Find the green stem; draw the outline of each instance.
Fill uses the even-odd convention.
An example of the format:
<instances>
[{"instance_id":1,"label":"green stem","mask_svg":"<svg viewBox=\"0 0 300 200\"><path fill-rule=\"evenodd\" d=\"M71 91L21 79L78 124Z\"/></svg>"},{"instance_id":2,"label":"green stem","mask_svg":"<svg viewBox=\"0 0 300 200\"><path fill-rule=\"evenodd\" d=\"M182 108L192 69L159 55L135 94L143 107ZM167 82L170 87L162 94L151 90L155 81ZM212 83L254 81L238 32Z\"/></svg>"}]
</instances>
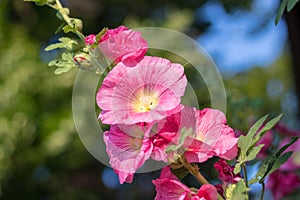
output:
<instances>
[{"instance_id":1,"label":"green stem","mask_svg":"<svg viewBox=\"0 0 300 200\"><path fill-rule=\"evenodd\" d=\"M209 183L203 176L199 171L198 167L197 166L190 163L183 157L183 165L196 179L201 185L204 184L209 184ZM224 199L219 193L218 194L218 199Z\"/></svg>"},{"instance_id":2,"label":"green stem","mask_svg":"<svg viewBox=\"0 0 300 200\"><path fill-rule=\"evenodd\" d=\"M246 188L248 188L248 181L246 167L245 163L242 163L241 167L242 167L244 177L245 181ZM246 189L246 195L248 200L248 192Z\"/></svg>"},{"instance_id":3,"label":"green stem","mask_svg":"<svg viewBox=\"0 0 300 200\"><path fill-rule=\"evenodd\" d=\"M248 189L248 181L246 167L245 163L244 162L241 166L242 168L245 181L246 186Z\"/></svg>"},{"instance_id":4,"label":"green stem","mask_svg":"<svg viewBox=\"0 0 300 200\"><path fill-rule=\"evenodd\" d=\"M187 159L183 158L183 165L197 180L200 184L207 184L209 183L202 175L199 171L197 166L193 165L187 161L185 160Z\"/></svg>"},{"instance_id":5,"label":"green stem","mask_svg":"<svg viewBox=\"0 0 300 200\"><path fill-rule=\"evenodd\" d=\"M62 16L65 21L70 27L75 28L75 33L83 42L85 37L79 30L78 30L74 27L74 23L72 23L72 21L70 17L66 14L62 5L59 0L55 0L56 4L56 6L54 6L50 4L47 5L57 10Z\"/></svg>"},{"instance_id":6,"label":"green stem","mask_svg":"<svg viewBox=\"0 0 300 200\"><path fill-rule=\"evenodd\" d=\"M262 189L261 193L260 200L263 200L264 196L265 189L265 185L263 181L261 184L262 185Z\"/></svg>"}]
</instances>

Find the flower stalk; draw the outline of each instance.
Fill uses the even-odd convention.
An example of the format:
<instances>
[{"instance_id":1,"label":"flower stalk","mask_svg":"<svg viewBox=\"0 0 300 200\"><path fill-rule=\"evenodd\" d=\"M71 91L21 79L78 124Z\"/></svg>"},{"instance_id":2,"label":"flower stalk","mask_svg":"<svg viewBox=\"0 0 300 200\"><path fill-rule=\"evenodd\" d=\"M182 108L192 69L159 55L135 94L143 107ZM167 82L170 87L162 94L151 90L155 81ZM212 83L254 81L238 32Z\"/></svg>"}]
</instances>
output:
<instances>
[{"instance_id":1,"label":"flower stalk","mask_svg":"<svg viewBox=\"0 0 300 200\"><path fill-rule=\"evenodd\" d=\"M197 165L189 163L184 157L183 160L183 165L197 180L200 184L209 184L209 183L199 171L199 169Z\"/></svg>"},{"instance_id":2,"label":"flower stalk","mask_svg":"<svg viewBox=\"0 0 300 200\"><path fill-rule=\"evenodd\" d=\"M265 188L265 183L263 182L261 183L262 187L262 192L261 190L260 200L263 200L264 196Z\"/></svg>"},{"instance_id":3,"label":"flower stalk","mask_svg":"<svg viewBox=\"0 0 300 200\"><path fill-rule=\"evenodd\" d=\"M53 5L48 3L47 5L56 10L60 13L66 23L72 28L74 28L74 32L83 42L85 37L80 31L79 31L75 25L76 24L72 21L75 19L70 18L66 12L66 10L62 5L59 0L55 0L55 4L57 5Z\"/></svg>"}]
</instances>

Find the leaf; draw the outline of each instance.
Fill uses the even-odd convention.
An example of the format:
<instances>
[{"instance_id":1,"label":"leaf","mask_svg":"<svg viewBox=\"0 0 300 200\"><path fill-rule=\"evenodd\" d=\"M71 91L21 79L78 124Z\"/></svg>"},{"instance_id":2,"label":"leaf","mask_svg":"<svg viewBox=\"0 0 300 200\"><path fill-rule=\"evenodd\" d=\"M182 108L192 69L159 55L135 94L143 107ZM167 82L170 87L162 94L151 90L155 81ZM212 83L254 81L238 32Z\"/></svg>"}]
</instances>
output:
<instances>
[{"instance_id":1,"label":"leaf","mask_svg":"<svg viewBox=\"0 0 300 200\"><path fill-rule=\"evenodd\" d=\"M72 54L68 52L64 52L62 55L62 59L65 60L71 61L69 60L71 60L72 62L73 58Z\"/></svg>"},{"instance_id":2,"label":"leaf","mask_svg":"<svg viewBox=\"0 0 300 200\"><path fill-rule=\"evenodd\" d=\"M238 161L243 163L254 159L255 157L259 152L259 151L262 147L258 147L261 148L259 150L257 146L256 148L255 146L257 143L268 130L272 129L275 125L281 119L282 115L282 114L267 122L265 125L263 125L267 117L267 115L266 115L260 119L251 127L246 136L240 136L238 143L240 150L238 158Z\"/></svg>"},{"instance_id":3,"label":"leaf","mask_svg":"<svg viewBox=\"0 0 300 200\"><path fill-rule=\"evenodd\" d=\"M66 24L63 28L62 26L62 30L66 33L71 32L76 32L76 29L67 24L67 26Z\"/></svg>"},{"instance_id":4,"label":"leaf","mask_svg":"<svg viewBox=\"0 0 300 200\"><path fill-rule=\"evenodd\" d=\"M271 120L266 124L264 125L260 131L256 134L255 138L254 142L253 140L254 145L259 141L264 134L265 133L270 130L279 122L282 117L282 114L279 115Z\"/></svg>"},{"instance_id":5,"label":"leaf","mask_svg":"<svg viewBox=\"0 0 300 200\"><path fill-rule=\"evenodd\" d=\"M289 143L280 148L280 150L275 154L277 155L281 155L285 150L299 139L299 137L292 137L289 142Z\"/></svg>"},{"instance_id":6,"label":"leaf","mask_svg":"<svg viewBox=\"0 0 300 200\"><path fill-rule=\"evenodd\" d=\"M96 36L96 41L99 41L106 32L107 32L108 28L106 28L106 27L102 29Z\"/></svg>"},{"instance_id":7,"label":"leaf","mask_svg":"<svg viewBox=\"0 0 300 200\"><path fill-rule=\"evenodd\" d=\"M241 169L241 164L243 163L238 163L235 165L234 172L236 174L240 173Z\"/></svg>"},{"instance_id":8,"label":"leaf","mask_svg":"<svg viewBox=\"0 0 300 200\"><path fill-rule=\"evenodd\" d=\"M60 48L65 48L69 50L73 49L73 46L78 44L78 42L70 38L66 37L62 37L57 40L61 41L59 43L55 43L50 45L45 48L45 51L49 51Z\"/></svg>"},{"instance_id":9,"label":"leaf","mask_svg":"<svg viewBox=\"0 0 300 200\"><path fill-rule=\"evenodd\" d=\"M46 47L45 50L45 51L49 51L60 48L64 48L63 47L62 43L54 43L56 44L52 44Z\"/></svg>"},{"instance_id":10,"label":"leaf","mask_svg":"<svg viewBox=\"0 0 300 200\"><path fill-rule=\"evenodd\" d=\"M55 34L59 33L62 29L65 25L66 27L66 22L62 22L60 26L56 29Z\"/></svg>"},{"instance_id":11,"label":"leaf","mask_svg":"<svg viewBox=\"0 0 300 200\"><path fill-rule=\"evenodd\" d=\"M292 155L292 152L287 152L282 155L281 155L285 150L299 139L299 137L292 137L289 142L289 143L285 145L276 152L273 156L267 157L259 169L257 173L254 178L251 179L249 183L251 184L256 182L260 182L261 183L264 181L265 177L272 173L277 169L284 163L286 162L288 158Z\"/></svg>"},{"instance_id":12,"label":"leaf","mask_svg":"<svg viewBox=\"0 0 300 200\"><path fill-rule=\"evenodd\" d=\"M255 134L257 133L258 129L262 126L266 119L267 119L268 115L266 115L260 119L251 127L246 136L240 136L238 143L239 148L240 147L241 151L245 156L248 150L253 144L253 139Z\"/></svg>"},{"instance_id":13,"label":"leaf","mask_svg":"<svg viewBox=\"0 0 300 200\"><path fill-rule=\"evenodd\" d=\"M248 154L246 158L247 161L250 161L256 158L257 154L259 153L261 149L264 145L265 144L262 144L258 146L255 146L248 151Z\"/></svg>"},{"instance_id":14,"label":"leaf","mask_svg":"<svg viewBox=\"0 0 300 200\"><path fill-rule=\"evenodd\" d=\"M74 67L70 65L66 65L65 67L60 67L55 70L54 73L58 75L69 71Z\"/></svg>"},{"instance_id":15,"label":"leaf","mask_svg":"<svg viewBox=\"0 0 300 200\"><path fill-rule=\"evenodd\" d=\"M279 11L278 9L277 15L275 19L275 24L276 26L279 22L279 21L283 14L286 7L287 3L288 0L282 0L280 6L279 7Z\"/></svg>"},{"instance_id":16,"label":"leaf","mask_svg":"<svg viewBox=\"0 0 300 200\"><path fill-rule=\"evenodd\" d=\"M290 12L294 7L299 0L289 0L287 4L287 11Z\"/></svg>"},{"instance_id":17,"label":"leaf","mask_svg":"<svg viewBox=\"0 0 300 200\"><path fill-rule=\"evenodd\" d=\"M268 169L269 163L268 165L269 161L266 159L262 164L259 169L257 173L248 183L251 184L258 182L263 178Z\"/></svg>"},{"instance_id":18,"label":"leaf","mask_svg":"<svg viewBox=\"0 0 300 200\"><path fill-rule=\"evenodd\" d=\"M284 154L277 158L274 164L271 169L268 173L269 174L273 173L276 170L283 164L284 164L293 153L293 151L291 151L284 153Z\"/></svg>"}]
</instances>

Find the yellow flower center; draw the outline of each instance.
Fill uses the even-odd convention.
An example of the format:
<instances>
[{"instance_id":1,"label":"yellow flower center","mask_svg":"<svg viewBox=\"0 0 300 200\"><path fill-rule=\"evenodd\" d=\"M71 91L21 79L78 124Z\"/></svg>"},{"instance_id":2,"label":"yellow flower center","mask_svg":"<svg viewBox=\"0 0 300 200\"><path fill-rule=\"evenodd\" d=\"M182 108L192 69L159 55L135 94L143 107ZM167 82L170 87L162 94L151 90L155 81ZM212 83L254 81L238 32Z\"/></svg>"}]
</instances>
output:
<instances>
[{"instance_id":1,"label":"yellow flower center","mask_svg":"<svg viewBox=\"0 0 300 200\"><path fill-rule=\"evenodd\" d=\"M132 107L134 112L142 113L144 112L148 112L155 108L158 105L159 101L158 94L155 92L147 92L143 90L141 91L136 93L132 103Z\"/></svg>"}]
</instances>

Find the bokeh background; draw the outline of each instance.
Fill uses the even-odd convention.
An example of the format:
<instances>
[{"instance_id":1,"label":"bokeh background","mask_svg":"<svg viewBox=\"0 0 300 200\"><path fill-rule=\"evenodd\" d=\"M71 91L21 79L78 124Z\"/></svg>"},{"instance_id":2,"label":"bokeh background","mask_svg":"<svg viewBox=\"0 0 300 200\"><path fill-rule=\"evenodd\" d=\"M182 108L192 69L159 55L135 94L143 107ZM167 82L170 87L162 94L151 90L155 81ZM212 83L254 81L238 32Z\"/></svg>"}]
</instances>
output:
<instances>
[{"instance_id":1,"label":"bokeh background","mask_svg":"<svg viewBox=\"0 0 300 200\"><path fill-rule=\"evenodd\" d=\"M119 185L117 177L112 170L101 163L90 155L81 142L76 132L73 120L71 107L72 89L77 70L61 75L54 75L54 68L46 66L48 62L57 56L57 52L45 52L44 48L55 41L63 33L53 34L61 22L55 17L55 12L47 7L39 7L21 0L0 0L0 192L0 199L40 199L44 200L61 199L84 199L149 200L155 197L155 189L151 181L159 176L159 171L151 173L138 174L132 184ZM226 89L228 104L227 111L228 123L235 129L246 132L253 121L268 113L273 116L283 113L282 125L296 133L300 130L299 116L300 88L300 5L296 6L291 13L286 13L277 26L273 25L280 1L276 0L184 0L134 0L130 1L112 0L63 0L63 4L70 8L71 16L81 18L84 23L83 31L86 35L99 32L103 27L115 28L122 24L132 28L154 26L174 29L185 33L199 42L213 58L222 74ZM195 89L200 100L200 107L209 106L209 96L202 80L193 80L193 72L187 70L187 74L195 85ZM204 165L201 169L214 170ZM187 178L192 185L194 180ZM212 170L206 173L216 174Z\"/></svg>"}]
</instances>

